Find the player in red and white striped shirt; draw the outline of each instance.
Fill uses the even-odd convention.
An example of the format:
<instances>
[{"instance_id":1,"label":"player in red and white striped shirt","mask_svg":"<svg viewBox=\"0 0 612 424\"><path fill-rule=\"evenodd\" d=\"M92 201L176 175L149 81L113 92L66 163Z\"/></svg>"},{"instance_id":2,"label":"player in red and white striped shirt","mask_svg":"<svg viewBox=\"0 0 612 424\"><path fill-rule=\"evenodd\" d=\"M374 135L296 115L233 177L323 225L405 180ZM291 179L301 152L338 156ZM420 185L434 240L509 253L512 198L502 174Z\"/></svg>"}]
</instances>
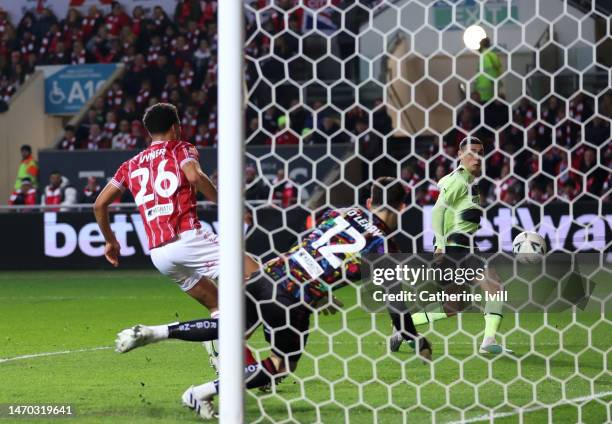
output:
<instances>
[{"instance_id":1,"label":"player in red and white striped shirt","mask_svg":"<svg viewBox=\"0 0 612 424\"><path fill-rule=\"evenodd\" d=\"M218 237L214 234L202 229L196 211L196 190L204 194L207 199L217 202L217 189L200 168L198 150L191 144L180 140L181 128L177 110L172 104L159 103L146 110L143 122L153 141L148 148L122 164L112 179L97 198L94 208L95 217L106 240L105 257L114 267L118 266L121 248L111 228L108 213L109 206L128 188L133 194L145 227L153 263L160 272L176 281L184 291L208 308L213 315L217 315L217 290L213 282L218 276L219 250ZM245 269L249 274L257 270L257 264L248 256Z\"/></svg>"}]
</instances>

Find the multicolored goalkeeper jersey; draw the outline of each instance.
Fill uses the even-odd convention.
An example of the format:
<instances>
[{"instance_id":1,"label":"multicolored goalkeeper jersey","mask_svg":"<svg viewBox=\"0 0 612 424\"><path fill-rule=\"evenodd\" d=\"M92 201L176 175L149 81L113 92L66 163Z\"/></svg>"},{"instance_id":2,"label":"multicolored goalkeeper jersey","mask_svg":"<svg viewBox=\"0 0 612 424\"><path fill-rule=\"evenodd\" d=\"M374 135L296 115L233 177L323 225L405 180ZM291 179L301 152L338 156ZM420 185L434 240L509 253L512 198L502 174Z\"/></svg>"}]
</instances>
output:
<instances>
[{"instance_id":1,"label":"multicolored goalkeeper jersey","mask_svg":"<svg viewBox=\"0 0 612 424\"><path fill-rule=\"evenodd\" d=\"M339 210L331 210L325 213L319 221L318 226L285 254L271 260L264 265L264 272L276 281L289 293L297 298L302 298L308 304L327 296L329 292L361 279L361 254L379 254L398 251L395 243L387 236L390 232L385 223L376 216L365 212L358 207Z\"/></svg>"}]
</instances>

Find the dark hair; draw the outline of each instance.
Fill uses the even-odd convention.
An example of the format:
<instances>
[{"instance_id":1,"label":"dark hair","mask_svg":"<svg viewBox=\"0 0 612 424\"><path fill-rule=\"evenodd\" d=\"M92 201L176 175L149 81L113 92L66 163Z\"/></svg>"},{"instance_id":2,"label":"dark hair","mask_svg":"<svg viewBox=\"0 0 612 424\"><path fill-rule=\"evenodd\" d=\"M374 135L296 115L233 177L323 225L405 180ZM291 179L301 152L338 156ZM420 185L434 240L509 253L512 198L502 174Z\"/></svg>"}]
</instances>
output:
<instances>
[{"instance_id":1,"label":"dark hair","mask_svg":"<svg viewBox=\"0 0 612 424\"><path fill-rule=\"evenodd\" d=\"M480 41L480 48L482 49L486 49L490 47L491 45L490 39L487 36Z\"/></svg>"},{"instance_id":2,"label":"dark hair","mask_svg":"<svg viewBox=\"0 0 612 424\"><path fill-rule=\"evenodd\" d=\"M61 177L61 172L58 170L54 170L49 174L52 175L60 175Z\"/></svg>"},{"instance_id":3,"label":"dark hair","mask_svg":"<svg viewBox=\"0 0 612 424\"><path fill-rule=\"evenodd\" d=\"M25 183L30 183L30 184L32 183L32 179L28 177L25 177L21 179L22 184Z\"/></svg>"},{"instance_id":4,"label":"dark hair","mask_svg":"<svg viewBox=\"0 0 612 424\"><path fill-rule=\"evenodd\" d=\"M464 149L468 144L473 145L480 145L484 146L483 142L478 138L473 136L468 136L464 138L460 141L459 147L460 149Z\"/></svg>"},{"instance_id":5,"label":"dark hair","mask_svg":"<svg viewBox=\"0 0 612 424\"><path fill-rule=\"evenodd\" d=\"M29 145L26 144L21 146L20 150L25 150L29 152L27 153L31 153L32 151L32 149L30 145Z\"/></svg>"},{"instance_id":6,"label":"dark hair","mask_svg":"<svg viewBox=\"0 0 612 424\"><path fill-rule=\"evenodd\" d=\"M395 209L399 209L402 203L405 203L406 191L403 183L400 181L394 178L386 176L386 177L378 177L372 185L371 192L372 207L383 206L387 206Z\"/></svg>"},{"instance_id":7,"label":"dark hair","mask_svg":"<svg viewBox=\"0 0 612 424\"><path fill-rule=\"evenodd\" d=\"M167 103L157 103L150 107L146 110L143 119L143 123L145 127L150 134L163 134L167 132L175 125L180 125L180 121L178 115L178 111L174 105Z\"/></svg>"}]
</instances>

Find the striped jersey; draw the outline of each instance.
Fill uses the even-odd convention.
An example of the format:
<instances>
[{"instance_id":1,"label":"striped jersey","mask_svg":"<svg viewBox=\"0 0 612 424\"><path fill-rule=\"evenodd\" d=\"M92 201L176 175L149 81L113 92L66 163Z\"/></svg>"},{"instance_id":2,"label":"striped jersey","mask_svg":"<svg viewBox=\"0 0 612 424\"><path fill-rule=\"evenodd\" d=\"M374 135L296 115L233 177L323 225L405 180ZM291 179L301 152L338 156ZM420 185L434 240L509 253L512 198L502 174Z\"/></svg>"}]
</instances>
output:
<instances>
[{"instance_id":1,"label":"striped jersey","mask_svg":"<svg viewBox=\"0 0 612 424\"><path fill-rule=\"evenodd\" d=\"M121 165L109 183L122 190L128 189L133 195L144 224L150 249L157 247L174 239L178 234L201 226L196 213L196 192L187 179L181 168L189 161L199 161L199 155L195 146L185 141L155 141L149 147Z\"/></svg>"}]
</instances>

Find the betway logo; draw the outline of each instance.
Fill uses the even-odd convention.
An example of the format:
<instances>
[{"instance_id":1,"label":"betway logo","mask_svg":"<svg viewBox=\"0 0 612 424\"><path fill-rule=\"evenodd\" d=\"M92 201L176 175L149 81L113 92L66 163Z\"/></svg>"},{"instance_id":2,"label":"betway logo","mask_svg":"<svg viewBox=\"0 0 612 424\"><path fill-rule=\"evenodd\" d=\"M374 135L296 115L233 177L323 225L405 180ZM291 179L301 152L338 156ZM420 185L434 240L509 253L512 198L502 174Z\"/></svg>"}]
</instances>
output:
<instances>
[{"instance_id":1,"label":"betway logo","mask_svg":"<svg viewBox=\"0 0 612 424\"><path fill-rule=\"evenodd\" d=\"M606 234L608 225L612 230L612 215L583 214L578 216L562 215L558 217L558 224L554 223L553 217L549 215L543 215L540 222L535 222L528 208L517 208L513 217L511 208L499 208L495 217L491 221L485 217L481 219L479 231L475 235L480 252L488 252L494 244L486 238L498 237L503 251L512 252L512 229L516 227L522 228L526 231L535 231L547 239L551 250L556 250L564 248L574 251L596 250L603 251L606 246ZM432 206L423 207L424 250L429 251L433 250L434 233L431 227L431 212ZM536 224L539 225L536 231Z\"/></svg>"},{"instance_id":2,"label":"betway logo","mask_svg":"<svg viewBox=\"0 0 612 424\"><path fill-rule=\"evenodd\" d=\"M46 256L59 258L68 256L74 253L77 248L84 254L91 257L99 257L104 255L104 239L96 222L87 223L81 229L75 228L72 224L57 222L57 212L46 212L44 216L44 252ZM120 256L132 256L139 252L136 247L140 247L140 251L146 255L150 255L146 232L140 214L114 214L112 218L111 227L121 247ZM200 221L204 230L216 232L218 222L210 224L204 221ZM129 245L128 234L135 232L138 243L134 245Z\"/></svg>"}]
</instances>

